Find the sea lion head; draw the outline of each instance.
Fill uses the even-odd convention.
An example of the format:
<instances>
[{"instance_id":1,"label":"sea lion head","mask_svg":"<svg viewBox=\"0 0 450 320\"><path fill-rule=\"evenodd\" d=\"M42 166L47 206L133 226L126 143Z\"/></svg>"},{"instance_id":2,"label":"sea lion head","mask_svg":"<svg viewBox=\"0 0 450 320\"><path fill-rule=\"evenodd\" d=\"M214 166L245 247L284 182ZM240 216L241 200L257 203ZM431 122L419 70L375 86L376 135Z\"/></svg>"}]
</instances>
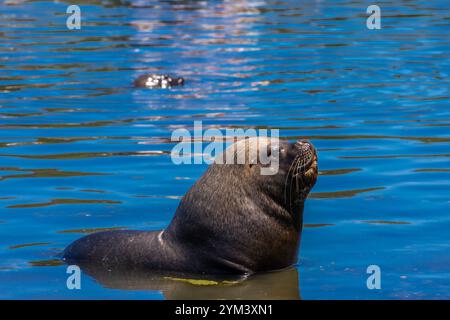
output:
<instances>
[{"instance_id":1,"label":"sea lion head","mask_svg":"<svg viewBox=\"0 0 450 320\"><path fill-rule=\"evenodd\" d=\"M316 151L312 143L305 140L300 140L291 143L287 142L281 142L274 152L279 152L279 168L278 172L273 178L272 188L266 191L276 199L281 200L290 212L298 205L302 204L315 184L318 176L318 160Z\"/></svg>"},{"instance_id":2,"label":"sea lion head","mask_svg":"<svg viewBox=\"0 0 450 320\"><path fill-rule=\"evenodd\" d=\"M316 181L318 176L318 162L317 153L312 143L305 140L298 140L294 142L283 141L273 138L259 137L255 137L241 140L228 147L223 156L216 160L215 165L225 164L226 165L231 164L234 170L229 170L232 174L237 176L240 180L249 184L258 189L269 197L278 204L286 208L290 212L294 211L295 207L303 203ZM243 163L243 156L246 156Z\"/></svg>"},{"instance_id":3,"label":"sea lion head","mask_svg":"<svg viewBox=\"0 0 450 320\"><path fill-rule=\"evenodd\" d=\"M176 86L183 86L185 81L183 77L174 77L167 74L143 74L138 77L133 83L135 87L148 88L170 88Z\"/></svg>"}]
</instances>

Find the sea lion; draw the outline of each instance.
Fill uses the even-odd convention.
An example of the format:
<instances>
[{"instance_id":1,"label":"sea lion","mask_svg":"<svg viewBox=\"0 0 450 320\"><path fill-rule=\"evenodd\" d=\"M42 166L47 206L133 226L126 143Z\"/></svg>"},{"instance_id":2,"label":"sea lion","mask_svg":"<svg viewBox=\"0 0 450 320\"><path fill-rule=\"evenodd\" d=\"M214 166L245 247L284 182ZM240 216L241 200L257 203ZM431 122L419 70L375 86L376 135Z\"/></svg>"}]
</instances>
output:
<instances>
[{"instance_id":1,"label":"sea lion","mask_svg":"<svg viewBox=\"0 0 450 320\"><path fill-rule=\"evenodd\" d=\"M68 263L79 263L86 262L99 264L108 269L140 269L202 274L237 274L248 275L257 272L282 269L292 265L296 262L302 227L304 202L309 192L316 182L318 171L316 151L312 144L306 141L299 141L292 143L280 142L276 149L271 147L271 139L252 138L243 140L230 146L225 152L235 152L236 158L243 149L234 147L245 142L247 152L263 141L263 146L278 154L279 164L278 171L273 175L261 175L263 164L246 162L242 164L223 164L213 163L182 199L169 226L163 231L133 231L129 230L100 232L82 238L69 245L63 253L63 259Z\"/></svg>"},{"instance_id":2,"label":"sea lion","mask_svg":"<svg viewBox=\"0 0 450 320\"><path fill-rule=\"evenodd\" d=\"M135 87L160 88L170 88L174 86L184 86L184 78L180 77L172 77L166 74L160 75L162 74L143 74L136 79L133 83Z\"/></svg>"}]
</instances>

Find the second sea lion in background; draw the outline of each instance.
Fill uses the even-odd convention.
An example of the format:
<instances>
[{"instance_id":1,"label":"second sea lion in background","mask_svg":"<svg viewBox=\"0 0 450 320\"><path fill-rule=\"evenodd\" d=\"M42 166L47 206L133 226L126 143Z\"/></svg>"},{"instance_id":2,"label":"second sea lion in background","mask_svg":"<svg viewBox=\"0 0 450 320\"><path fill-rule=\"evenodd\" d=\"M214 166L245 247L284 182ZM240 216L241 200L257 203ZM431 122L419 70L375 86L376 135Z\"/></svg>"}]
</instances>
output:
<instances>
[{"instance_id":1,"label":"second sea lion in background","mask_svg":"<svg viewBox=\"0 0 450 320\"><path fill-rule=\"evenodd\" d=\"M184 78L180 77L173 77L169 75L165 74L143 74L136 79L133 83L135 87L160 88L170 88L176 86L184 86Z\"/></svg>"}]
</instances>

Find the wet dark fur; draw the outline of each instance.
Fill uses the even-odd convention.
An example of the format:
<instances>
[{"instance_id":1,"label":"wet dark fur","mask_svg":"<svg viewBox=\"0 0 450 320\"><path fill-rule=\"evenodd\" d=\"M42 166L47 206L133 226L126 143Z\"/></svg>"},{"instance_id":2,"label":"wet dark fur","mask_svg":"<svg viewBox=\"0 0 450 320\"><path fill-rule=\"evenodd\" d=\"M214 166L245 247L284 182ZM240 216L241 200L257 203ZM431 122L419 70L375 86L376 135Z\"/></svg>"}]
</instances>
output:
<instances>
[{"instance_id":1,"label":"wet dark fur","mask_svg":"<svg viewBox=\"0 0 450 320\"><path fill-rule=\"evenodd\" d=\"M183 198L170 224L159 239L160 231L112 231L96 233L80 239L68 246L64 252L64 259L69 263L86 262L100 264L110 268L161 270L180 272L218 274L250 274L255 272L282 269L296 262L302 227L304 202L317 177L317 165L315 151L311 144L300 143L280 143L280 167L278 173L272 176L260 175L260 165L241 164L243 165L217 164L211 165L204 174L191 188Z\"/></svg>"},{"instance_id":2,"label":"wet dark fur","mask_svg":"<svg viewBox=\"0 0 450 320\"><path fill-rule=\"evenodd\" d=\"M169 75L165 74L143 74L133 81L133 85L136 87L160 88L170 88L176 86L183 86L185 81L183 77L173 77Z\"/></svg>"}]
</instances>

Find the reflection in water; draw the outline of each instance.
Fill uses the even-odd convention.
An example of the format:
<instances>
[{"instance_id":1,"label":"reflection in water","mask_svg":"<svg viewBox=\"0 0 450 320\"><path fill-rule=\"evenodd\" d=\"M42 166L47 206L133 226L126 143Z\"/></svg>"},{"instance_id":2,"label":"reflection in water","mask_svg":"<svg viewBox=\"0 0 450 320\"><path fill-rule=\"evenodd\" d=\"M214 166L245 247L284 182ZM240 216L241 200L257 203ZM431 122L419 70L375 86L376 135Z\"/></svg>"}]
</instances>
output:
<instances>
[{"instance_id":1,"label":"reflection in water","mask_svg":"<svg viewBox=\"0 0 450 320\"><path fill-rule=\"evenodd\" d=\"M323 223L321 224L304 224L303 226L306 228L316 228L330 226L334 226L334 224L329 224Z\"/></svg>"},{"instance_id":2,"label":"reflection in water","mask_svg":"<svg viewBox=\"0 0 450 320\"><path fill-rule=\"evenodd\" d=\"M399 225L403 225L410 224L410 222L402 221L391 221L379 220L376 220L372 221L363 221L361 222L372 224L384 224Z\"/></svg>"},{"instance_id":3,"label":"reflection in water","mask_svg":"<svg viewBox=\"0 0 450 320\"><path fill-rule=\"evenodd\" d=\"M122 203L120 201L112 200L87 199L52 199L51 201L42 203L20 204L11 205L6 208L26 208L45 207L54 205L81 204L118 204Z\"/></svg>"},{"instance_id":4,"label":"reflection in water","mask_svg":"<svg viewBox=\"0 0 450 320\"><path fill-rule=\"evenodd\" d=\"M450 172L450 169L442 168L424 168L422 169L415 169L414 172L433 172L437 173L442 172Z\"/></svg>"},{"instance_id":5,"label":"reflection in water","mask_svg":"<svg viewBox=\"0 0 450 320\"><path fill-rule=\"evenodd\" d=\"M112 227L106 228L108 227L98 228L94 228L74 229L57 231L59 233L70 233L85 234L89 234L97 232L109 231L125 229L127 227L121 226L117 227Z\"/></svg>"},{"instance_id":6,"label":"reflection in water","mask_svg":"<svg viewBox=\"0 0 450 320\"><path fill-rule=\"evenodd\" d=\"M327 170L323 170L319 171L319 175L338 175L351 173L354 172L362 170L358 168L350 168L348 169L339 169Z\"/></svg>"},{"instance_id":7,"label":"reflection in water","mask_svg":"<svg viewBox=\"0 0 450 320\"><path fill-rule=\"evenodd\" d=\"M15 157L27 159L51 159L58 160L71 159L75 159L94 158L101 157L124 156L143 156L169 154L171 153L168 151L139 151L135 152L94 152L72 153L57 154L35 155L18 155L10 154L6 155L4 154L0 154L0 157L5 156L11 157Z\"/></svg>"},{"instance_id":8,"label":"reflection in water","mask_svg":"<svg viewBox=\"0 0 450 320\"><path fill-rule=\"evenodd\" d=\"M62 266L63 264L63 262L59 259L52 259L48 260L42 260L30 261L29 264L34 267L51 267Z\"/></svg>"},{"instance_id":9,"label":"reflection in water","mask_svg":"<svg viewBox=\"0 0 450 320\"><path fill-rule=\"evenodd\" d=\"M245 279L207 276L201 277L197 275L175 274L158 274L140 271L126 270L119 270L111 271L104 268L93 265L81 265L82 272L92 277L103 286L108 288L126 290L154 290L161 291L166 299L276 299L295 300L300 299L298 272L296 268L290 268L285 270L261 274L256 274Z\"/></svg>"},{"instance_id":10,"label":"reflection in water","mask_svg":"<svg viewBox=\"0 0 450 320\"><path fill-rule=\"evenodd\" d=\"M374 188L370 188L353 190L338 191L332 192L314 192L309 195L309 198L321 199L326 198L344 198L353 197L362 193L375 191L384 189L384 187L372 187Z\"/></svg>"},{"instance_id":11,"label":"reflection in water","mask_svg":"<svg viewBox=\"0 0 450 320\"><path fill-rule=\"evenodd\" d=\"M362 156L341 156L338 158L347 159L380 159L411 158L429 158L446 157L450 157L450 154L446 153L444 154L413 154L407 155L403 154L395 155L382 155Z\"/></svg>"},{"instance_id":12,"label":"reflection in water","mask_svg":"<svg viewBox=\"0 0 450 320\"><path fill-rule=\"evenodd\" d=\"M32 173L22 174L5 175L1 176L0 174L0 181L3 180L17 178L59 178L66 177L87 176L91 176L104 175L101 173L90 172L68 171L63 171L56 169L25 169L13 167L9 168L0 168L0 171L21 171L30 172Z\"/></svg>"},{"instance_id":13,"label":"reflection in water","mask_svg":"<svg viewBox=\"0 0 450 320\"><path fill-rule=\"evenodd\" d=\"M9 247L9 249L16 249L28 247L35 246L41 246L51 244L48 242L36 242L34 243L30 243L15 245Z\"/></svg>"}]
</instances>

